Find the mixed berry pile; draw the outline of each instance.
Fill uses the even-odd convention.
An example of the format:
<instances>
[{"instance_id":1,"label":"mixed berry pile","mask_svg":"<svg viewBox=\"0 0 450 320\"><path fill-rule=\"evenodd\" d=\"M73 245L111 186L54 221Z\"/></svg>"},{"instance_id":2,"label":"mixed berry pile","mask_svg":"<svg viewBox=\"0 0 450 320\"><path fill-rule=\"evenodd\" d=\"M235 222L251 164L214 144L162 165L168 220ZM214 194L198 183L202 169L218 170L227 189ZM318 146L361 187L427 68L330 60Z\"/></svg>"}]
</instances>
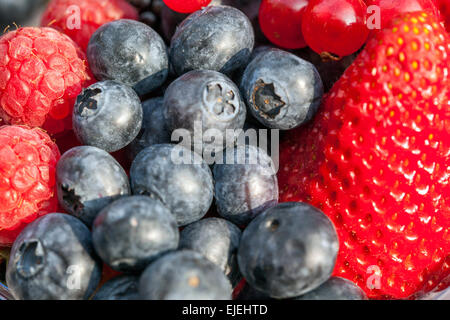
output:
<instances>
[{"instance_id":1,"label":"mixed berry pile","mask_svg":"<svg viewBox=\"0 0 450 320\"><path fill-rule=\"evenodd\" d=\"M450 0L201 0L0 0L0 116L0 278L15 299L178 300L276 299L319 300L414 299L448 288L450 281L450 37Z\"/></svg>"}]
</instances>

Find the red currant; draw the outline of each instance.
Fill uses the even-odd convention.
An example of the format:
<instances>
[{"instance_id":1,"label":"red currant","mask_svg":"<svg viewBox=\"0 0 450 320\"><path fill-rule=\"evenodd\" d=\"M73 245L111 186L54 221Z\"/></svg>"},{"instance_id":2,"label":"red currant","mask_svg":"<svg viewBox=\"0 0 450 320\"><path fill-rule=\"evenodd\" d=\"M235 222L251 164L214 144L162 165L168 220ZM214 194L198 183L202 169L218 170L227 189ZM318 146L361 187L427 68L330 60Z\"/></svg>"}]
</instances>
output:
<instances>
[{"instance_id":1,"label":"red currant","mask_svg":"<svg viewBox=\"0 0 450 320\"><path fill-rule=\"evenodd\" d=\"M259 21L261 29L264 34L271 42L280 47L288 49L296 49L305 47L306 44L301 31L302 17L304 10L308 4L308 0L263 0L260 7L259 16Z\"/></svg>"},{"instance_id":2,"label":"red currant","mask_svg":"<svg viewBox=\"0 0 450 320\"><path fill-rule=\"evenodd\" d=\"M171 9L177 12L184 13L191 13L201 9L202 8L208 6L211 1L212 0L163 0L166 5Z\"/></svg>"},{"instance_id":3,"label":"red currant","mask_svg":"<svg viewBox=\"0 0 450 320\"><path fill-rule=\"evenodd\" d=\"M381 29L387 27L392 19L399 15L403 13L428 10L437 16L439 16L439 12L436 6L435 1L437 0L394 0L396 1L388 0L366 0L367 6L374 5L380 7Z\"/></svg>"},{"instance_id":4,"label":"red currant","mask_svg":"<svg viewBox=\"0 0 450 320\"><path fill-rule=\"evenodd\" d=\"M302 31L306 42L311 49L323 56L332 57L341 57L349 55L355 52L362 47L368 37L369 31L366 25L366 21L367 7L362 0L311 0L305 10L302 23Z\"/></svg>"}]
</instances>

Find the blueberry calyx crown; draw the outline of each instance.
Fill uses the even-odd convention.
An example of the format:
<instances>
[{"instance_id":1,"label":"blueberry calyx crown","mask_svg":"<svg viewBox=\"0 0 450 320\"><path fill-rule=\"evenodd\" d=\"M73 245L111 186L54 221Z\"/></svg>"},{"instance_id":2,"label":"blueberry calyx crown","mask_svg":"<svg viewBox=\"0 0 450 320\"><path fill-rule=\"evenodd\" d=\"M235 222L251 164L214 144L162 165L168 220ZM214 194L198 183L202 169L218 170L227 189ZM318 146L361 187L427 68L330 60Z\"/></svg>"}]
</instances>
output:
<instances>
[{"instance_id":1,"label":"blueberry calyx crown","mask_svg":"<svg viewBox=\"0 0 450 320\"><path fill-rule=\"evenodd\" d=\"M223 121L227 121L233 119L238 114L240 106L240 102L238 96L231 87L226 84L220 84L216 82L212 82L207 85L204 91L204 105L207 111L217 117Z\"/></svg>"},{"instance_id":2,"label":"blueberry calyx crown","mask_svg":"<svg viewBox=\"0 0 450 320\"><path fill-rule=\"evenodd\" d=\"M90 116L94 114L98 107L97 102L98 101L93 98L102 92L102 90L98 88L94 88L96 89L85 89L82 94L77 99L77 104L76 102L77 107L76 111L78 115L86 117Z\"/></svg>"},{"instance_id":3,"label":"blueberry calyx crown","mask_svg":"<svg viewBox=\"0 0 450 320\"><path fill-rule=\"evenodd\" d=\"M20 275L24 278L30 278L37 275L45 266L45 259L46 253L44 247L39 239L30 239L24 241L21 245L18 251L17 258L18 259L17 266L17 270Z\"/></svg>"},{"instance_id":4,"label":"blueberry calyx crown","mask_svg":"<svg viewBox=\"0 0 450 320\"><path fill-rule=\"evenodd\" d=\"M276 94L274 84L272 83L266 83L260 79L256 83L253 92L252 99L256 110L260 110L261 116L270 119L274 119L279 115L281 110L286 104L281 98L280 96Z\"/></svg>"}]
</instances>

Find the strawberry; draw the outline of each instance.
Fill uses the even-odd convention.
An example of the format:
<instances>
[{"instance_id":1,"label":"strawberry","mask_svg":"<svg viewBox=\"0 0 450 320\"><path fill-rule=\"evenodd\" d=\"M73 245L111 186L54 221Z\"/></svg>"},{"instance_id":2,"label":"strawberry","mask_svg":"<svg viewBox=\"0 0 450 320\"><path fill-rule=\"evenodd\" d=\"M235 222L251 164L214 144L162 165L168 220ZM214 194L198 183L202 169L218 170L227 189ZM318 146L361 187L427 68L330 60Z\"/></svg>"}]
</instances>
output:
<instances>
[{"instance_id":1,"label":"strawberry","mask_svg":"<svg viewBox=\"0 0 450 320\"><path fill-rule=\"evenodd\" d=\"M366 47L325 98L322 107L311 124L288 133L281 146L279 180L281 201L306 201L322 209L333 221L339 234L340 250L334 274L355 282L372 298L383 299L388 298L401 299L418 297L450 279L450 145L449 70L450 60L449 36L435 17L422 11L401 15L390 28L377 32L367 43Z\"/></svg>"}]
</instances>

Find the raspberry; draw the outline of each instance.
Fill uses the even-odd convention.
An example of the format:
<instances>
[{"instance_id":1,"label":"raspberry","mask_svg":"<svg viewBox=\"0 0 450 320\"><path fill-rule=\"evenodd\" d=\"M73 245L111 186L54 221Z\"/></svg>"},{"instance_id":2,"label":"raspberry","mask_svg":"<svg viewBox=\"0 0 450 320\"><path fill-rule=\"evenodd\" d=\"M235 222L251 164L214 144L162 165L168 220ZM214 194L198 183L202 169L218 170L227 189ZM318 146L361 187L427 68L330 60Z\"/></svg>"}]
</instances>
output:
<instances>
[{"instance_id":1,"label":"raspberry","mask_svg":"<svg viewBox=\"0 0 450 320\"><path fill-rule=\"evenodd\" d=\"M124 0L52 0L44 13L41 23L42 26L51 26L71 37L85 52L92 34L103 24L116 20L123 19L129 19L138 20L138 12L134 7ZM79 22L79 28L77 25Z\"/></svg>"},{"instance_id":2,"label":"raspberry","mask_svg":"<svg viewBox=\"0 0 450 320\"><path fill-rule=\"evenodd\" d=\"M0 245L10 245L25 226L40 216L57 211L58 205L56 194L55 180L56 164L60 157L60 153L57 146L44 131L38 128L31 129L23 126L1 126L0 131Z\"/></svg>"},{"instance_id":3,"label":"raspberry","mask_svg":"<svg viewBox=\"0 0 450 320\"><path fill-rule=\"evenodd\" d=\"M33 127L39 126L53 134L71 129L72 125L72 110L75 99L84 86L90 85L88 70L85 61L85 56L74 42L65 35L51 28L34 28L26 27L7 33L0 37L0 125L2 120L7 124L24 124Z\"/></svg>"}]
</instances>

